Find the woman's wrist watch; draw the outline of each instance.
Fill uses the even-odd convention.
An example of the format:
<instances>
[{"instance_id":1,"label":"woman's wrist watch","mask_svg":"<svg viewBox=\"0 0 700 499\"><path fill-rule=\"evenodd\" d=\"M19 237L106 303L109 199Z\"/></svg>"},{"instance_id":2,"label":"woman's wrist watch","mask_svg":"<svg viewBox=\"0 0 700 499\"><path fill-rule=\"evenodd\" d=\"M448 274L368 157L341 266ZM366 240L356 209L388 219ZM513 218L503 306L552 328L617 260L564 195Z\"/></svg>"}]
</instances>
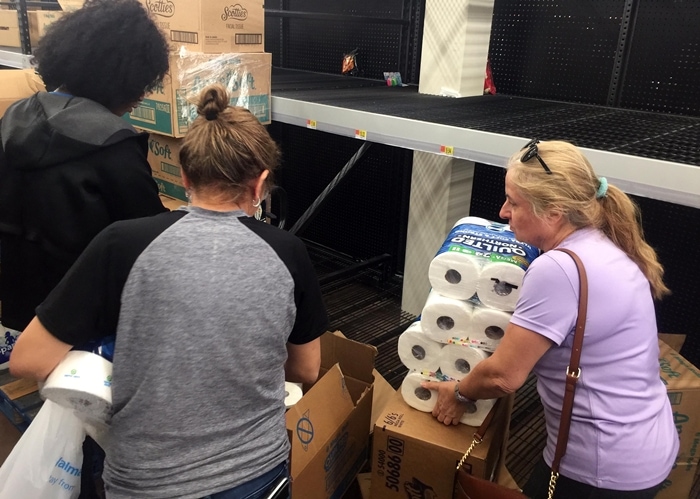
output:
<instances>
[{"instance_id":1,"label":"woman's wrist watch","mask_svg":"<svg viewBox=\"0 0 700 499\"><path fill-rule=\"evenodd\" d=\"M457 383L456 382L454 391L456 400L459 402L469 404L476 404L476 400L471 399L464 396L459 392L459 383Z\"/></svg>"}]
</instances>

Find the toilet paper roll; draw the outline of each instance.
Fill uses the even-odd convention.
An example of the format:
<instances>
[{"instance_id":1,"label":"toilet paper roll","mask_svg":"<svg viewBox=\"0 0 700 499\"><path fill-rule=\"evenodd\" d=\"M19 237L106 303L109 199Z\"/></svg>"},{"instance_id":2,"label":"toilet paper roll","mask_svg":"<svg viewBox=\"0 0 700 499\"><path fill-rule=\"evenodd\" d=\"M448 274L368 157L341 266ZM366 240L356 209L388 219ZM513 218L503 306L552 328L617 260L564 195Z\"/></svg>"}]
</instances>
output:
<instances>
[{"instance_id":1,"label":"toilet paper roll","mask_svg":"<svg viewBox=\"0 0 700 499\"><path fill-rule=\"evenodd\" d=\"M401 385L401 393L404 400L408 405L422 412L431 412L436 404L438 395L436 391L423 388L420 384L425 381L438 381L438 379L418 372L409 372L404 379Z\"/></svg>"},{"instance_id":2,"label":"toilet paper roll","mask_svg":"<svg viewBox=\"0 0 700 499\"><path fill-rule=\"evenodd\" d=\"M480 257L455 251L446 251L436 255L431 262L428 270L429 280L433 290L446 297L456 299L467 300L475 294L477 281L480 274L481 266Z\"/></svg>"},{"instance_id":3,"label":"toilet paper roll","mask_svg":"<svg viewBox=\"0 0 700 499\"><path fill-rule=\"evenodd\" d=\"M481 426L481 425L488 414L495 404L496 399L485 399L481 400L477 400L475 404L468 404L468 407L460 419L460 423L470 426L477 427Z\"/></svg>"},{"instance_id":4,"label":"toilet paper roll","mask_svg":"<svg viewBox=\"0 0 700 499\"><path fill-rule=\"evenodd\" d=\"M423 332L419 321L416 321L405 331L399 336L398 343L398 352L399 358L403 365L409 369L419 371L424 370L433 371L437 371L439 364L439 353L444 345L432 339Z\"/></svg>"},{"instance_id":5,"label":"toilet paper roll","mask_svg":"<svg viewBox=\"0 0 700 499\"><path fill-rule=\"evenodd\" d=\"M410 407L423 412L431 412L437 403L438 393L434 390L429 390L420 386L423 381L440 381L436 378L416 372L409 372L403 381L400 389L403 399ZM468 404L466 410L460 419L460 423L475 427L479 427L495 403L495 399L488 399L486 400L477 400L475 404Z\"/></svg>"},{"instance_id":6,"label":"toilet paper roll","mask_svg":"<svg viewBox=\"0 0 700 499\"><path fill-rule=\"evenodd\" d=\"M112 414L112 394L111 390L112 376L112 363L99 355L84 351L70 351L50 374L40 392L41 396L64 407L72 408L81 419L90 419L100 422L109 422Z\"/></svg>"},{"instance_id":7,"label":"toilet paper roll","mask_svg":"<svg viewBox=\"0 0 700 499\"><path fill-rule=\"evenodd\" d=\"M480 302L489 307L504 311L514 311L520 292L525 271L521 266L508 262L488 262L482 269L476 285L477 295Z\"/></svg>"},{"instance_id":8,"label":"toilet paper roll","mask_svg":"<svg viewBox=\"0 0 700 499\"><path fill-rule=\"evenodd\" d=\"M299 383L285 382L285 398L284 400L286 409L288 409L296 404L303 396L302 385Z\"/></svg>"},{"instance_id":9,"label":"toilet paper roll","mask_svg":"<svg viewBox=\"0 0 700 499\"><path fill-rule=\"evenodd\" d=\"M482 306L475 306L474 309L469 334L469 343L471 347L482 349L488 352L493 352L501 341L512 316L511 312L506 312Z\"/></svg>"},{"instance_id":10,"label":"toilet paper roll","mask_svg":"<svg viewBox=\"0 0 700 499\"><path fill-rule=\"evenodd\" d=\"M482 361L487 358L489 354L486 351L474 348L467 345L457 344L446 345L441 349L439 362L440 366L440 370L442 374L456 380L460 380L466 376Z\"/></svg>"},{"instance_id":11,"label":"toilet paper roll","mask_svg":"<svg viewBox=\"0 0 700 499\"><path fill-rule=\"evenodd\" d=\"M434 291L429 294L421 314L421 328L426 335L437 342L446 344L456 338L463 339L468 336L468 331L471 321L473 305L465 301L445 297Z\"/></svg>"}]
</instances>

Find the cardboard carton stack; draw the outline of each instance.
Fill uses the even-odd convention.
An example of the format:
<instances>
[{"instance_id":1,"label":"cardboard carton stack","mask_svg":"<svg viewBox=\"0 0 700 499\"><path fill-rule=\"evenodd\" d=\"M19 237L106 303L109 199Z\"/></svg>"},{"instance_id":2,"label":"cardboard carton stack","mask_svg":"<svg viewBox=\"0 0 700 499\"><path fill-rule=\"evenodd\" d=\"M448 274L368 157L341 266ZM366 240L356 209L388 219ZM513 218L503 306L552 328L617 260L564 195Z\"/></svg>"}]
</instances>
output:
<instances>
[{"instance_id":1,"label":"cardboard carton stack","mask_svg":"<svg viewBox=\"0 0 700 499\"><path fill-rule=\"evenodd\" d=\"M657 496L657 499L676 499L688 497L698 470L698 464L700 460L700 370L665 343L659 340L660 353L659 358L662 380L666 386L680 440L680 447L674 468Z\"/></svg>"},{"instance_id":2,"label":"cardboard carton stack","mask_svg":"<svg viewBox=\"0 0 700 499\"><path fill-rule=\"evenodd\" d=\"M29 26L29 37L32 46L36 46L37 43L45 33L47 27L63 15L63 11L59 10L27 10L27 18ZM17 48L21 47L18 15L17 10L4 9L0 9L0 46Z\"/></svg>"},{"instance_id":3,"label":"cardboard carton stack","mask_svg":"<svg viewBox=\"0 0 700 499\"><path fill-rule=\"evenodd\" d=\"M196 116L196 104L200 91L211 83L222 83L231 94L231 105L246 107L265 125L271 122L270 101L271 54L264 52L264 8L262 0L245 0L234 3L227 0L141 0L164 32L171 44L170 70L161 87L146 97L140 105L124 118L136 127L151 132L148 159L162 194L181 200L186 200L182 185L178 155L181 141Z\"/></svg>"}]
</instances>

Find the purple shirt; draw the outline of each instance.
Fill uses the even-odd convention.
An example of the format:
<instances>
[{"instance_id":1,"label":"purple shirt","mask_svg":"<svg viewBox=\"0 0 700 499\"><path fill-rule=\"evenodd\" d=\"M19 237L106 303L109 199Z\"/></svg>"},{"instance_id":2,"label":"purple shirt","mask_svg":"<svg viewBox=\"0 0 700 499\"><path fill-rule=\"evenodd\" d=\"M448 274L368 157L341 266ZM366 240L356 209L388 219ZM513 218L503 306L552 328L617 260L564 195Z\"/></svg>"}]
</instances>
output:
<instances>
[{"instance_id":1,"label":"purple shirt","mask_svg":"<svg viewBox=\"0 0 700 499\"><path fill-rule=\"evenodd\" d=\"M568 236L560 246L577 252L585 267L589 283L588 312L581 359L581 375L576 388L569 442L559 470L563 476L598 487L616 490L640 490L662 483L670 472L678 451L679 441L665 387L660 379L658 339L654 305L649 283L636 264L600 232L594 229L581 229ZM517 325L549 338L555 345L545 353L535 366L539 392L544 408L548 437L544 457L549 466L553 460L560 419L566 369L569 363L578 306L579 278L575 264L569 255L559 251L548 251L536 259L527 270L512 322Z\"/></svg>"}]
</instances>

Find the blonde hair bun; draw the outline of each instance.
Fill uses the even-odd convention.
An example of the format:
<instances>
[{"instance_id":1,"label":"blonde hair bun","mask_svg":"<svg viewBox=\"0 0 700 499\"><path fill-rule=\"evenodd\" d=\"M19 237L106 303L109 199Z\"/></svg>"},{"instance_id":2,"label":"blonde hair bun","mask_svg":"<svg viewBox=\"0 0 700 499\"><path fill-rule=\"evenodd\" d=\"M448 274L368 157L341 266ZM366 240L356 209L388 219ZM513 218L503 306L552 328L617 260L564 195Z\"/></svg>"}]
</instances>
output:
<instances>
[{"instance_id":1,"label":"blonde hair bun","mask_svg":"<svg viewBox=\"0 0 700 499\"><path fill-rule=\"evenodd\" d=\"M222 84L214 84L207 87L202 91L197 108L197 113L210 121L217 119L220 113L224 111L229 105L229 99L227 90Z\"/></svg>"}]
</instances>

